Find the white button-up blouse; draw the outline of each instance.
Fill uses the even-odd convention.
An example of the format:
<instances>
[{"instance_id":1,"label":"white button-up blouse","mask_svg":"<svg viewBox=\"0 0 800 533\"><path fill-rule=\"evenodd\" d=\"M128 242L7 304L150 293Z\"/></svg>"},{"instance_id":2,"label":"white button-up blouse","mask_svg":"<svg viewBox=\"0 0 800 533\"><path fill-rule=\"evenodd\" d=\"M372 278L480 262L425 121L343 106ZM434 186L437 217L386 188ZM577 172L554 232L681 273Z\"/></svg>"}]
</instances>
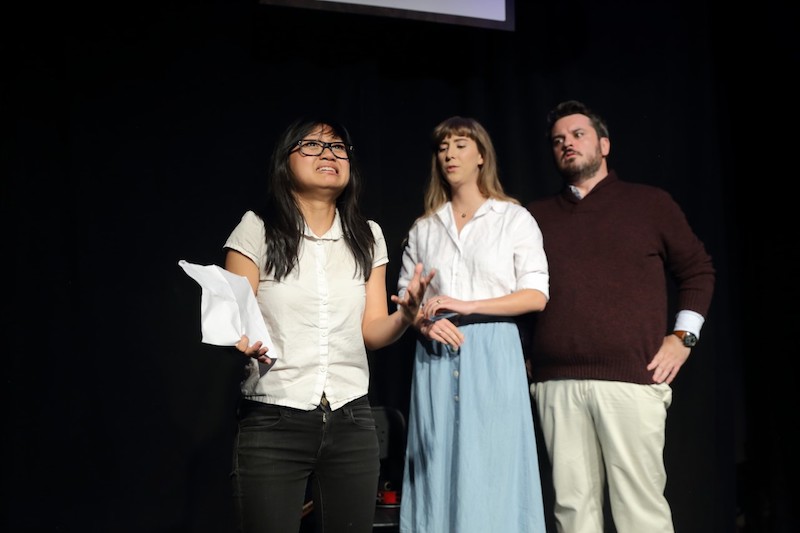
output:
<instances>
[{"instance_id":1,"label":"white button-up blouse","mask_svg":"<svg viewBox=\"0 0 800 533\"><path fill-rule=\"evenodd\" d=\"M398 294L404 294L418 262L423 262L426 273L435 268L437 272L428 288L426 296L442 294L465 300L474 300L498 297L523 289L537 289L549 298L549 274L541 230L531 213L524 207L509 202L489 199L479 209L458 235L450 202L445 203L435 214L416 220L409 233L398 284Z\"/></svg>"},{"instance_id":2,"label":"white button-up blouse","mask_svg":"<svg viewBox=\"0 0 800 533\"><path fill-rule=\"evenodd\" d=\"M333 410L352 400L367 394L369 379L368 361L361 328L366 296L364 274L357 274L355 261L344 240L338 210L330 231L318 237L306 226L299 248L298 264L281 282L276 282L272 273L265 271L266 253L265 230L263 222L254 212L248 210L223 246L238 251L253 260L260 270L257 301L269 331L270 337L281 355L274 367L261 378L254 360L249 367L249 375L242 383L242 393L246 399L306 410L315 409L324 391ZM369 221L375 239L373 268L388 263L387 249L382 231L376 222Z\"/></svg>"}]
</instances>

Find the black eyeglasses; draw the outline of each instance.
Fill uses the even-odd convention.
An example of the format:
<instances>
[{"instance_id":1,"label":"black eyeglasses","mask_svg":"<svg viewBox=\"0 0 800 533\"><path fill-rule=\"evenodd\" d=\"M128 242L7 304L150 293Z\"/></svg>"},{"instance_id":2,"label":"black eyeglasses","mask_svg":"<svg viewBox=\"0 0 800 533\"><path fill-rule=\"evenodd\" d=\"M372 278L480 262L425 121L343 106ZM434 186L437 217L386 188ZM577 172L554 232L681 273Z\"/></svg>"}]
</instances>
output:
<instances>
[{"instance_id":1,"label":"black eyeglasses","mask_svg":"<svg viewBox=\"0 0 800 533\"><path fill-rule=\"evenodd\" d=\"M301 154L308 156L320 156L326 148L330 149L334 156L339 159L349 159L349 154L354 150L353 146L349 146L342 142L325 142L317 140L307 139L297 141L296 144Z\"/></svg>"}]
</instances>

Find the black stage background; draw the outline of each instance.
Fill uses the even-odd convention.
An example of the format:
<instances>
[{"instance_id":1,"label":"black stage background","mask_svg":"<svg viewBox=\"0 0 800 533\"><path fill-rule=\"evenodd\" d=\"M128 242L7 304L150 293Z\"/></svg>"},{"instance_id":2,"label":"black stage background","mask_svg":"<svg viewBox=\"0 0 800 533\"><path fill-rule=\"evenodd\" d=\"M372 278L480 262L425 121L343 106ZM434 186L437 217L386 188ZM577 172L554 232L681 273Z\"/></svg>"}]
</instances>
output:
<instances>
[{"instance_id":1,"label":"black stage background","mask_svg":"<svg viewBox=\"0 0 800 533\"><path fill-rule=\"evenodd\" d=\"M231 515L227 471L240 361L225 350L200 343L198 285L177 266L178 260L222 264L224 239L263 190L267 159L276 136L296 115L313 110L336 115L351 127L368 184L362 206L383 227L390 248L389 291L394 292L403 235L420 211L428 161L428 134L437 122L455 113L478 118L494 137L505 187L525 203L560 187L543 136L543 115L558 100L581 98L608 118L612 139L610 163L624 179L664 186L681 204L719 269L717 291L701 342L674 384L666 457L676 527L681 533L789 531L791 507L789 458L798 450L796 418L784 414L795 380L791 344L798 295L791 208L779 196L795 192L796 91L788 81L797 68L796 19L774 0L740 7L720 1L517 2L514 32L237 2L209 1L36 5L3 16L2 149L2 209L7 279L4 297L4 530L12 532L226 532ZM372 402L407 408L412 342L410 333L394 346L372 354Z\"/></svg>"}]
</instances>

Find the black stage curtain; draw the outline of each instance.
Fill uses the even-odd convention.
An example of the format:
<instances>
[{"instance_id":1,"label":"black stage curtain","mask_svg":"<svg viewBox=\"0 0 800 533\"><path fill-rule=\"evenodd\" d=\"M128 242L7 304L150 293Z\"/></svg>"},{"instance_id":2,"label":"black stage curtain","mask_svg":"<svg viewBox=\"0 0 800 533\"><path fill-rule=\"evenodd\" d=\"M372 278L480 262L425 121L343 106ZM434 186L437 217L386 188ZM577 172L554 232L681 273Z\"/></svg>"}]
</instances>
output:
<instances>
[{"instance_id":1,"label":"black stage curtain","mask_svg":"<svg viewBox=\"0 0 800 533\"><path fill-rule=\"evenodd\" d=\"M428 133L444 118L457 114L478 118L493 136L505 189L524 203L560 188L544 137L544 114L565 98L584 100L608 118L612 142L610 164L625 179L663 186L679 201L719 269L717 291L700 343L675 383L667 437L668 494L678 532L788 531L788 457L797 447L797 429L782 413L794 378L788 338L796 318L797 285L790 210L781 196L793 194L794 141L789 73L797 70L799 57L779 2L768 0L745 10L720 1L516 2L516 30L508 31L266 5L242 0L33 6L4 18L3 51L8 76L2 84L2 207L7 279L4 302L6 412L4 498L7 531L228 532L232 511L227 482L240 361L226 350L200 343L199 288L178 266L178 260L222 264L224 239L264 189L267 159L277 134L297 115L313 111L338 117L351 128L367 182L362 206L383 227L390 250L388 290L394 293L403 237L420 210L429 161ZM407 408L413 340L409 333L397 345L370 354L372 403Z\"/></svg>"}]
</instances>

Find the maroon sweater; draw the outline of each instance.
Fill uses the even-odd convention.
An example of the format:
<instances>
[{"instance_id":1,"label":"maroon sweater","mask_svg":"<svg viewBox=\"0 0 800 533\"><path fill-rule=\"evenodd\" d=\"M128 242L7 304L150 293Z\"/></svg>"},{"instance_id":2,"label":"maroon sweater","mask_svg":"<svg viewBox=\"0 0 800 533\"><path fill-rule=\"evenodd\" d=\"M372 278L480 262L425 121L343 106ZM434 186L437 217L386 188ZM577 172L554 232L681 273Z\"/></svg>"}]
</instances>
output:
<instances>
[{"instance_id":1,"label":"maroon sweater","mask_svg":"<svg viewBox=\"0 0 800 533\"><path fill-rule=\"evenodd\" d=\"M528 207L542 229L550 276L550 299L544 311L536 315L529 344L534 381L558 379L597 379L652 384L652 372L645 369L670 331L677 310L690 310L706 316L713 294L715 273L710 256L690 227L684 213L667 192L653 186L623 182L612 170L585 198L578 200L568 188L558 195L530 203ZM669 304L667 275L671 275L677 289L675 310L668 309Z\"/></svg>"}]
</instances>

